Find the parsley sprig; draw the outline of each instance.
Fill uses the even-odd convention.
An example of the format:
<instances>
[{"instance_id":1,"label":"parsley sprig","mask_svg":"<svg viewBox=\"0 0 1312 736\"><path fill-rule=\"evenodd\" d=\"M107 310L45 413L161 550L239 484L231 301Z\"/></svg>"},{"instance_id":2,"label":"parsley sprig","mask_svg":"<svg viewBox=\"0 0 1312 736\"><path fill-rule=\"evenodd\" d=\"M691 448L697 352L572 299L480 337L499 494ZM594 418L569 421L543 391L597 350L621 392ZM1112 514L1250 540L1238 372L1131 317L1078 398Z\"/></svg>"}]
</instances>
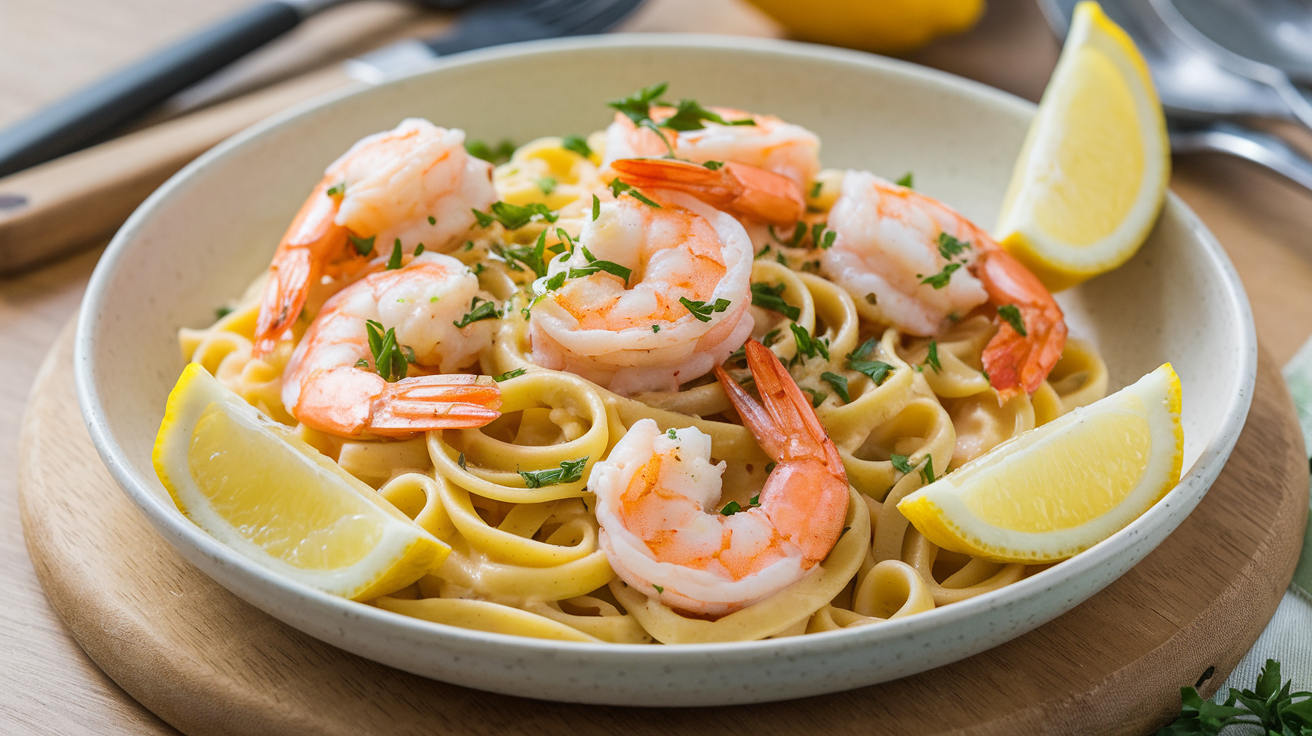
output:
<instances>
[{"instance_id":1,"label":"parsley sprig","mask_svg":"<svg viewBox=\"0 0 1312 736\"><path fill-rule=\"evenodd\" d=\"M807 330L796 323L791 323L789 327L793 334L798 353L794 361L803 356L808 359L821 355L826 362L830 359L828 344L825 340L813 337Z\"/></svg>"},{"instance_id":2,"label":"parsley sprig","mask_svg":"<svg viewBox=\"0 0 1312 736\"><path fill-rule=\"evenodd\" d=\"M576 134L572 134L562 137L562 147L583 157L586 158L591 157L592 151L585 138Z\"/></svg>"},{"instance_id":3,"label":"parsley sprig","mask_svg":"<svg viewBox=\"0 0 1312 736\"><path fill-rule=\"evenodd\" d=\"M629 95L606 103L627 117L636 125L646 127L661 127L681 132L704 129L706 121L724 125L755 125L755 121L749 117L731 121L702 106L696 100L682 99L676 105L658 99L668 90L668 82L663 82L645 87ZM651 106L675 107L674 114L660 121L654 120L651 116Z\"/></svg>"},{"instance_id":4,"label":"parsley sprig","mask_svg":"<svg viewBox=\"0 0 1312 736\"><path fill-rule=\"evenodd\" d=\"M492 203L489 214L475 209L471 209L481 227L488 227L494 222L500 222L507 230L516 230L526 225L536 217L540 217L550 223L555 223L558 217L546 204L538 202L531 203L525 206L515 205L502 201Z\"/></svg>"},{"instance_id":5,"label":"parsley sprig","mask_svg":"<svg viewBox=\"0 0 1312 736\"><path fill-rule=\"evenodd\" d=\"M572 461L562 461L558 468L545 470L529 471L516 471L524 480L527 488L539 488L547 486L576 482L581 479L589 457L586 456Z\"/></svg>"},{"instance_id":6,"label":"parsley sprig","mask_svg":"<svg viewBox=\"0 0 1312 736\"><path fill-rule=\"evenodd\" d=\"M723 298L719 298L713 303L707 303L702 301L692 300L685 297L680 297L679 300L695 318L702 322L709 322L712 318L712 314L718 312L724 312L732 303L728 300Z\"/></svg>"},{"instance_id":7,"label":"parsley sprig","mask_svg":"<svg viewBox=\"0 0 1312 736\"><path fill-rule=\"evenodd\" d=\"M472 323L483 320L499 318L501 313L493 302L474 295L470 309L459 321L452 322L456 327L462 329Z\"/></svg>"},{"instance_id":8,"label":"parsley sprig","mask_svg":"<svg viewBox=\"0 0 1312 736\"><path fill-rule=\"evenodd\" d=\"M568 278L575 278L585 276L599 272L606 272L618 277L627 284L629 278L632 272L630 269L610 261L598 259L584 246L580 246L582 253L588 264L582 267L569 269ZM552 283L548 281L548 288L550 289Z\"/></svg>"},{"instance_id":9,"label":"parsley sprig","mask_svg":"<svg viewBox=\"0 0 1312 736\"><path fill-rule=\"evenodd\" d=\"M373 359L373 366L377 373L388 382L394 382L403 379L407 376L409 364L415 362L414 351L407 346L399 345L393 328L384 329L382 323L372 320L366 320L367 339ZM355 365L356 368L369 369L369 360L361 358Z\"/></svg>"},{"instance_id":10,"label":"parsley sprig","mask_svg":"<svg viewBox=\"0 0 1312 736\"><path fill-rule=\"evenodd\" d=\"M880 385L895 368L891 365L883 361L867 359L874 352L877 342L877 338L870 338L860 346L846 356L848 369L864 374L874 382L876 386Z\"/></svg>"},{"instance_id":11,"label":"parsley sprig","mask_svg":"<svg viewBox=\"0 0 1312 736\"><path fill-rule=\"evenodd\" d=\"M800 308L788 304L781 296L787 286L782 282L772 286L764 283L751 283L752 305L781 313L790 320L797 320L800 315Z\"/></svg>"},{"instance_id":12,"label":"parsley sprig","mask_svg":"<svg viewBox=\"0 0 1312 736\"><path fill-rule=\"evenodd\" d=\"M1177 720L1157 732L1157 736L1215 736L1230 725L1247 725L1261 729L1250 732L1273 736L1312 736L1312 692L1291 692L1292 681L1282 681L1279 662L1269 659L1259 675L1254 690L1239 690L1231 688L1224 704L1217 704L1201 698L1195 687L1181 687L1182 708Z\"/></svg>"},{"instance_id":13,"label":"parsley sprig","mask_svg":"<svg viewBox=\"0 0 1312 736\"><path fill-rule=\"evenodd\" d=\"M945 265L940 272L927 276L917 274L921 284L927 284L938 290L947 286L953 273L963 267L961 263L952 262Z\"/></svg>"},{"instance_id":14,"label":"parsley sprig","mask_svg":"<svg viewBox=\"0 0 1312 736\"><path fill-rule=\"evenodd\" d=\"M640 191L616 178L610 182L609 187L613 195L617 200L622 194L627 194L645 204L654 208L661 208L661 205L642 194ZM598 205L594 205L595 211Z\"/></svg>"}]
</instances>

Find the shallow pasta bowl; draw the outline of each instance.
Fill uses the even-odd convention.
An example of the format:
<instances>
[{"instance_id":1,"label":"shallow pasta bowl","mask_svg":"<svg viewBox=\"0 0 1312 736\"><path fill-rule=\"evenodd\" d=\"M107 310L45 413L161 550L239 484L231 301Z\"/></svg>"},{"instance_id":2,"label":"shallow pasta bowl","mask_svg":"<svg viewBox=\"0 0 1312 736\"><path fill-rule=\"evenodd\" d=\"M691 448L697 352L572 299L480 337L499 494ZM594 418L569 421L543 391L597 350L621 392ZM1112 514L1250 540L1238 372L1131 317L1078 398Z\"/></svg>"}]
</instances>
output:
<instances>
[{"instance_id":1,"label":"shallow pasta bowl","mask_svg":"<svg viewBox=\"0 0 1312 736\"><path fill-rule=\"evenodd\" d=\"M1148 244L1127 265L1059 296L1075 335L1094 340L1107 362L1114 391L1169 359L1184 382L1185 475L1177 488L1130 526L1081 555L1010 586L923 614L856 629L749 643L661 646L562 643L465 630L412 619L325 594L281 578L224 547L181 515L154 474L149 455L168 393L182 368L175 332L213 320L213 308L237 294L267 265L280 234L328 162L359 138L413 115L467 130L473 138L525 141L538 136L595 130L609 122L603 101L665 79L678 97L777 114L820 134L825 165L867 169L894 177L913 170L918 188L951 204L986 227L993 223L1034 106L1002 92L914 65L848 51L774 41L661 35L541 42L462 55L427 72L290 111L236 136L195 161L152 195L120 231L95 272L82 309L75 366L84 416L100 455L125 491L183 556L235 594L283 621L335 646L414 673L482 689L544 699L633 705L703 705L768 701L826 693L901 677L978 653L1051 620L1108 585L1154 549L1195 507L1224 464L1245 421L1256 371L1256 344L1250 311L1238 278L1219 245L1181 201L1171 196Z\"/></svg>"}]
</instances>

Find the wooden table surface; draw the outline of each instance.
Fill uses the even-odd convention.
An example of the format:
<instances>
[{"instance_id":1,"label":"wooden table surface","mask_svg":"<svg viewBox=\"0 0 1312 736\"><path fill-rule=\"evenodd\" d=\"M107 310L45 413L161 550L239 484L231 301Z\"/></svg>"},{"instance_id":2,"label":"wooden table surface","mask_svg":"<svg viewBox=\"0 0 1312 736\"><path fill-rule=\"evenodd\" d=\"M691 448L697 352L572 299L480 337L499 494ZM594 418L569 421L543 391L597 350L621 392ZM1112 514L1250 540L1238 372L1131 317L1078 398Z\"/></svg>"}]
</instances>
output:
<instances>
[{"instance_id":1,"label":"wooden table surface","mask_svg":"<svg viewBox=\"0 0 1312 736\"><path fill-rule=\"evenodd\" d=\"M76 307L104 243L93 243L81 254L24 276L0 281L0 459L0 587L7 591L0 609L0 732L7 734L172 734L176 732L124 693L83 654L50 608L27 557L15 504L15 461L21 412L40 360ZM118 66L251 2L247 0L0 0L0 128ZM1289 359L1312 331L1312 196L1240 161L1218 156L1177 157L1171 187L1203 218L1232 256L1252 302L1260 340L1280 364ZM209 85L208 95L221 95L303 71L406 35L430 35L447 23L445 17L400 3L364 0L313 19L287 39L245 61L223 79ZM1037 101L1060 51L1031 0L994 0L979 27L964 36L941 40L911 59L975 79ZM780 36L780 28L740 0L652 0L621 28L627 31L685 31ZM1282 125L1277 129L1311 152L1312 135Z\"/></svg>"}]
</instances>

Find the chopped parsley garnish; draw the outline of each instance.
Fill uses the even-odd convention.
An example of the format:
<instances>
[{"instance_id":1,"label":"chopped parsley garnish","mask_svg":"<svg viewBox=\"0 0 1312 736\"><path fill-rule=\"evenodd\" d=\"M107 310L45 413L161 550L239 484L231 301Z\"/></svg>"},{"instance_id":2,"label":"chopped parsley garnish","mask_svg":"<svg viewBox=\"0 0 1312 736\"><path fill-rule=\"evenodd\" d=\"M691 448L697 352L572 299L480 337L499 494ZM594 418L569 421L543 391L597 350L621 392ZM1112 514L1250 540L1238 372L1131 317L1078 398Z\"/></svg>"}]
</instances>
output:
<instances>
[{"instance_id":1,"label":"chopped parsley garnish","mask_svg":"<svg viewBox=\"0 0 1312 736\"><path fill-rule=\"evenodd\" d=\"M659 123L659 126L681 132L704 129L706 122L712 122L723 125L739 126L744 125L755 125L755 121L751 117L729 121L718 114L701 106L698 102L688 99L682 99L677 104L676 111L673 115Z\"/></svg>"},{"instance_id":2,"label":"chopped parsley garnish","mask_svg":"<svg viewBox=\"0 0 1312 736\"><path fill-rule=\"evenodd\" d=\"M616 178L610 182L609 187L614 197L618 199L622 194L628 194L639 201L649 206L656 208L661 208L661 205L648 198L636 189Z\"/></svg>"},{"instance_id":3,"label":"chopped parsley garnish","mask_svg":"<svg viewBox=\"0 0 1312 736\"><path fill-rule=\"evenodd\" d=\"M534 217L539 216L552 224L559 218L543 203L531 203L525 206L514 205L503 201L499 201L492 204L490 208L490 214L475 209L471 210L482 227L488 227L495 221L500 222L507 230L515 230L528 224Z\"/></svg>"},{"instance_id":4,"label":"chopped parsley garnish","mask_svg":"<svg viewBox=\"0 0 1312 736\"><path fill-rule=\"evenodd\" d=\"M678 439L675 428L670 428L667 432L667 437L671 440L676 440Z\"/></svg>"},{"instance_id":5,"label":"chopped parsley garnish","mask_svg":"<svg viewBox=\"0 0 1312 736\"><path fill-rule=\"evenodd\" d=\"M920 473L922 479L926 485L927 485L935 481L935 475L933 467L932 455L927 454L924 459L924 467L921 468Z\"/></svg>"},{"instance_id":6,"label":"chopped parsley garnish","mask_svg":"<svg viewBox=\"0 0 1312 736\"><path fill-rule=\"evenodd\" d=\"M229 307L223 306L215 309L215 317L216 321L232 313L234 310Z\"/></svg>"},{"instance_id":7,"label":"chopped parsley garnish","mask_svg":"<svg viewBox=\"0 0 1312 736\"><path fill-rule=\"evenodd\" d=\"M945 232L941 232L937 238L939 254L946 260L952 259L967 249L972 247L969 242L960 240L952 236Z\"/></svg>"},{"instance_id":8,"label":"chopped parsley garnish","mask_svg":"<svg viewBox=\"0 0 1312 736\"><path fill-rule=\"evenodd\" d=\"M601 272L606 272L618 277L627 284L632 270L612 262L595 258L585 246L580 246L588 265L578 268L571 268L568 273L568 278L575 278Z\"/></svg>"},{"instance_id":9,"label":"chopped parsley garnish","mask_svg":"<svg viewBox=\"0 0 1312 736\"><path fill-rule=\"evenodd\" d=\"M771 246L767 243L760 251L755 254L754 259L759 259L766 255L770 252Z\"/></svg>"},{"instance_id":10,"label":"chopped parsley garnish","mask_svg":"<svg viewBox=\"0 0 1312 736\"><path fill-rule=\"evenodd\" d=\"M876 293L867 293L864 298L865 301L872 306L877 305L878 301Z\"/></svg>"},{"instance_id":11,"label":"chopped parsley garnish","mask_svg":"<svg viewBox=\"0 0 1312 736\"><path fill-rule=\"evenodd\" d=\"M934 369L935 373L941 373L941 364L939 360L937 345L937 341L930 341L926 358L923 364L928 365Z\"/></svg>"},{"instance_id":12,"label":"chopped parsley garnish","mask_svg":"<svg viewBox=\"0 0 1312 736\"><path fill-rule=\"evenodd\" d=\"M583 471L589 458L585 457L570 461L561 461L559 468L547 470L529 471L516 471L524 480L527 488L535 488L579 481L582 477Z\"/></svg>"},{"instance_id":13,"label":"chopped parsley garnish","mask_svg":"<svg viewBox=\"0 0 1312 736\"><path fill-rule=\"evenodd\" d=\"M663 593L664 589L664 587L653 583L652 587L659 593Z\"/></svg>"},{"instance_id":14,"label":"chopped parsley garnish","mask_svg":"<svg viewBox=\"0 0 1312 736\"><path fill-rule=\"evenodd\" d=\"M557 237L560 242L558 244L547 249L556 254L568 251L572 252L575 246L573 239L563 228L556 228L556 233Z\"/></svg>"},{"instance_id":15,"label":"chopped parsley garnish","mask_svg":"<svg viewBox=\"0 0 1312 736\"><path fill-rule=\"evenodd\" d=\"M326 190L326 195L331 197L336 196L343 195L345 191L345 183L343 182L335 185Z\"/></svg>"},{"instance_id":16,"label":"chopped parsley garnish","mask_svg":"<svg viewBox=\"0 0 1312 736\"><path fill-rule=\"evenodd\" d=\"M499 383L525 374L527 372L527 368L521 367L498 375L493 377L494 381Z\"/></svg>"},{"instance_id":17,"label":"chopped parsley garnish","mask_svg":"<svg viewBox=\"0 0 1312 736\"><path fill-rule=\"evenodd\" d=\"M895 183L900 186L907 188L914 188L914 178L912 172L908 172L898 179L897 179Z\"/></svg>"},{"instance_id":18,"label":"chopped parsley garnish","mask_svg":"<svg viewBox=\"0 0 1312 736\"><path fill-rule=\"evenodd\" d=\"M781 337L781 330L777 328L766 333L761 341L764 346L770 347L777 343Z\"/></svg>"},{"instance_id":19,"label":"chopped parsley garnish","mask_svg":"<svg viewBox=\"0 0 1312 736\"><path fill-rule=\"evenodd\" d=\"M598 196L594 194L593 196L592 213L592 220L594 221L598 219L600 212L600 202Z\"/></svg>"},{"instance_id":20,"label":"chopped parsley garnish","mask_svg":"<svg viewBox=\"0 0 1312 736\"><path fill-rule=\"evenodd\" d=\"M563 137L561 143L562 147L579 155L585 158L589 158L592 154L592 150L587 143L585 138L576 134L571 134Z\"/></svg>"},{"instance_id":21,"label":"chopped parsley garnish","mask_svg":"<svg viewBox=\"0 0 1312 736\"><path fill-rule=\"evenodd\" d=\"M855 350L847 355L847 368L863 374L872 380L876 386L880 385L894 369L893 365L877 360L868 360L868 356L872 354L877 343L877 338L870 338Z\"/></svg>"},{"instance_id":22,"label":"chopped parsley garnish","mask_svg":"<svg viewBox=\"0 0 1312 736\"><path fill-rule=\"evenodd\" d=\"M458 321L453 322L454 326L461 329L475 322L483 320L499 318L501 315L494 302L482 299L481 297L476 296L472 298L470 311L467 313Z\"/></svg>"},{"instance_id":23,"label":"chopped parsley garnish","mask_svg":"<svg viewBox=\"0 0 1312 736\"><path fill-rule=\"evenodd\" d=\"M462 451L458 454L457 463L462 470L467 471L467 463L465 455Z\"/></svg>"},{"instance_id":24,"label":"chopped parsley garnish","mask_svg":"<svg viewBox=\"0 0 1312 736\"><path fill-rule=\"evenodd\" d=\"M838 396L846 403L850 403L850 398L848 388L848 381L846 377L832 372L825 372L821 374L821 379L830 385Z\"/></svg>"},{"instance_id":25,"label":"chopped parsley garnish","mask_svg":"<svg viewBox=\"0 0 1312 736\"><path fill-rule=\"evenodd\" d=\"M818 197L822 191L823 183L818 180L813 183L809 193L810 198L814 199Z\"/></svg>"},{"instance_id":26,"label":"chopped parsley garnish","mask_svg":"<svg viewBox=\"0 0 1312 736\"><path fill-rule=\"evenodd\" d=\"M1027 332L1020 311L1015 305L1005 305L998 308L998 314L1003 319L1022 337L1027 337Z\"/></svg>"},{"instance_id":27,"label":"chopped parsley garnish","mask_svg":"<svg viewBox=\"0 0 1312 736\"><path fill-rule=\"evenodd\" d=\"M930 285L935 289L941 289L948 285L952 274L963 266L962 264L954 262L945 265L942 271L933 275L921 278L920 283Z\"/></svg>"},{"instance_id":28,"label":"chopped parsley garnish","mask_svg":"<svg viewBox=\"0 0 1312 736\"><path fill-rule=\"evenodd\" d=\"M784 283L779 283L773 286L761 283L751 283L752 303L753 305L781 313L790 320L796 320L800 315L800 308L786 303L781 295L787 287Z\"/></svg>"},{"instance_id":29,"label":"chopped parsley garnish","mask_svg":"<svg viewBox=\"0 0 1312 736\"><path fill-rule=\"evenodd\" d=\"M414 361L413 350L397 344L394 328L383 329L383 324L373 320L366 320L366 326L368 343L373 357L376 372L388 382L395 382L406 377L409 363ZM356 367L368 368L367 360L362 359L356 363Z\"/></svg>"},{"instance_id":30,"label":"chopped parsley garnish","mask_svg":"<svg viewBox=\"0 0 1312 736\"><path fill-rule=\"evenodd\" d=\"M554 276L547 280L544 285L545 291L554 291L562 287L568 275L566 271L560 271Z\"/></svg>"},{"instance_id":31,"label":"chopped parsley garnish","mask_svg":"<svg viewBox=\"0 0 1312 736\"><path fill-rule=\"evenodd\" d=\"M827 362L830 358L827 343L821 339L814 338L806 329L795 323L791 323L789 327L793 334L799 356L804 356L809 359L821 355Z\"/></svg>"},{"instance_id":32,"label":"chopped parsley garnish","mask_svg":"<svg viewBox=\"0 0 1312 736\"><path fill-rule=\"evenodd\" d=\"M661 329L659 325L655 324L654 324L650 326L653 332L654 333L658 333Z\"/></svg>"},{"instance_id":33,"label":"chopped parsley garnish","mask_svg":"<svg viewBox=\"0 0 1312 736\"><path fill-rule=\"evenodd\" d=\"M522 270L515 266L515 262L521 263L531 269L538 278L544 277L547 272L547 267L545 255L545 242L546 232L544 229L540 234L533 246L514 246L506 248L499 246L493 246L493 250L505 260L507 265L517 270Z\"/></svg>"},{"instance_id":34,"label":"chopped parsley garnish","mask_svg":"<svg viewBox=\"0 0 1312 736\"><path fill-rule=\"evenodd\" d=\"M720 161L709 160L702 163L703 167L709 170L714 171L718 170L724 166L724 162Z\"/></svg>"},{"instance_id":35,"label":"chopped parsley garnish","mask_svg":"<svg viewBox=\"0 0 1312 736\"><path fill-rule=\"evenodd\" d=\"M723 516L730 516L739 512L743 509L737 501L730 501L721 509L720 514Z\"/></svg>"},{"instance_id":36,"label":"chopped parsley garnish","mask_svg":"<svg viewBox=\"0 0 1312 736\"><path fill-rule=\"evenodd\" d=\"M665 91L668 87L668 83L664 82L644 87L636 92L616 100L610 101L606 104L624 115L636 125L640 124L644 121L650 121L650 108Z\"/></svg>"},{"instance_id":37,"label":"chopped parsley garnish","mask_svg":"<svg viewBox=\"0 0 1312 736\"><path fill-rule=\"evenodd\" d=\"M401 268L403 255L401 242L398 237L394 243L394 247L388 262L386 266L385 270L396 270Z\"/></svg>"},{"instance_id":38,"label":"chopped parsley garnish","mask_svg":"<svg viewBox=\"0 0 1312 736\"><path fill-rule=\"evenodd\" d=\"M722 298L718 298L712 305L702 301L690 300L685 297L680 297L679 300L695 318L702 322L709 322L712 318L712 314L716 312L723 312L732 304L729 300Z\"/></svg>"},{"instance_id":39,"label":"chopped parsley garnish","mask_svg":"<svg viewBox=\"0 0 1312 736\"><path fill-rule=\"evenodd\" d=\"M773 225L769 226L770 235L779 243L788 247L798 247L807 232L806 224L799 221L796 225L792 236L787 240L780 238L774 230Z\"/></svg>"},{"instance_id":40,"label":"chopped parsley garnish","mask_svg":"<svg viewBox=\"0 0 1312 736\"><path fill-rule=\"evenodd\" d=\"M376 236L372 236L368 238L361 238L348 233L348 238L360 256L366 256L374 250L374 245Z\"/></svg>"},{"instance_id":41,"label":"chopped parsley garnish","mask_svg":"<svg viewBox=\"0 0 1312 736\"><path fill-rule=\"evenodd\" d=\"M914 466L909 463L909 457L904 455L892 454L890 460L895 470L904 474L908 474L914 470Z\"/></svg>"},{"instance_id":42,"label":"chopped parsley garnish","mask_svg":"<svg viewBox=\"0 0 1312 736\"><path fill-rule=\"evenodd\" d=\"M558 183L556 179L548 175L537 180L536 184L540 191L545 195L550 195L556 187Z\"/></svg>"},{"instance_id":43,"label":"chopped parsley garnish","mask_svg":"<svg viewBox=\"0 0 1312 736\"><path fill-rule=\"evenodd\" d=\"M425 250L425 246L421 241L416 247L413 253L414 256L417 257L422 254Z\"/></svg>"},{"instance_id":44,"label":"chopped parsley garnish","mask_svg":"<svg viewBox=\"0 0 1312 736\"><path fill-rule=\"evenodd\" d=\"M471 155L494 164L501 164L509 160L515 150L515 145L509 139L503 139L494 149L483 141L479 140L466 141L465 147L467 152Z\"/></svg>"},{"instance_id":45,"label":"chopped parsley garnish","mask_svg":"<svg viewBox=\"0 0 1312 736\"><path fill-rule=\"evenodd\" d=\"M800 387L802 391L810 395L813 408L819 407L824 401L827 398L828 394L808 387Z\"/></svg>"},{"instance_id":46,"label":"chopped parsley garnish","mask_svg":"<svg viewBox=\"0 0 1312 736\"><path fill-rule=\"evenodd\" d=\"M436 223L436 219L435 217L431 215L427 217L427 220L430 225L435 225Z\"/></svg>"},{"instance_id":47,"label":"chopped parsley garnish","mask_svg":"<svg viewBox=\"0 0 1312 736\"><path fill-rule=\"evenodd\" d=\"M765 467L765 471L767 475L772 472L777 467L777 463L772 461L768 463Z\"/></svg>"}]
</instances>

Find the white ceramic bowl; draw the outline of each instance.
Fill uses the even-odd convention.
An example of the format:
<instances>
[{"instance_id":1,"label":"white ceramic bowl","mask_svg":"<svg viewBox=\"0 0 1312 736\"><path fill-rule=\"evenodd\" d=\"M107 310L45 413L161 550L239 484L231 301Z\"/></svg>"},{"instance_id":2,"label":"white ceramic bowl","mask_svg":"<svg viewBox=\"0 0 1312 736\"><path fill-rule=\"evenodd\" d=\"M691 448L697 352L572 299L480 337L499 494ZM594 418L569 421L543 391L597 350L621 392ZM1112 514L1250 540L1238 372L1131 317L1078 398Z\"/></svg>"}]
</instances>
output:
<instances>
[{"instance_id":1,"label":"white ceramic bowl","mask_svg":"<svg viewBox=\"0 0 1312 736\"><path fill-rule=\"evenodd\" d=\"M767 701L832 692L901 677L975 654L1049 621L1109 584L1155 548L1192 510L1220 471L1245 421L1255 374L1255 340L1250 311L1239 280L1219 245L1183 203L1171 196L1151 240L1126 266L1060 296L1075 335L1094 339L1107 360L1114 390L1170 359L1184 382L1185 477L1177 488L1135 523L1085 553L1014 585L914 617L845 631L747 643L676 646L599 645L552 642L458 629L404 617L325 594L278 577L220 544L180 515L152 470L150 454L167 395L182 367L175 335L179 326L208 324L215 306L237 294L266 266L281 232L328 162L365 134L392 127L405 116L421 116L490 141L592 131L609 122L603 102L659 80L671 81L671 95L780 115L821 135L824 162L895 176L914 170L917 187L950 203L983 225L992 225L1034 107L1007 94L924 68L860 53L783 42L665 35L608 37L535 43L461 55L427 72L290 111L236 136L195 161L151 196L119 232L93 275L77 334L76 375L85 419L102 458L129 496L183 556L241 598L319 639L372 659L429 677L487 690L545 699L633 705L704 705Z\"/></svg>"}]
</instances>

